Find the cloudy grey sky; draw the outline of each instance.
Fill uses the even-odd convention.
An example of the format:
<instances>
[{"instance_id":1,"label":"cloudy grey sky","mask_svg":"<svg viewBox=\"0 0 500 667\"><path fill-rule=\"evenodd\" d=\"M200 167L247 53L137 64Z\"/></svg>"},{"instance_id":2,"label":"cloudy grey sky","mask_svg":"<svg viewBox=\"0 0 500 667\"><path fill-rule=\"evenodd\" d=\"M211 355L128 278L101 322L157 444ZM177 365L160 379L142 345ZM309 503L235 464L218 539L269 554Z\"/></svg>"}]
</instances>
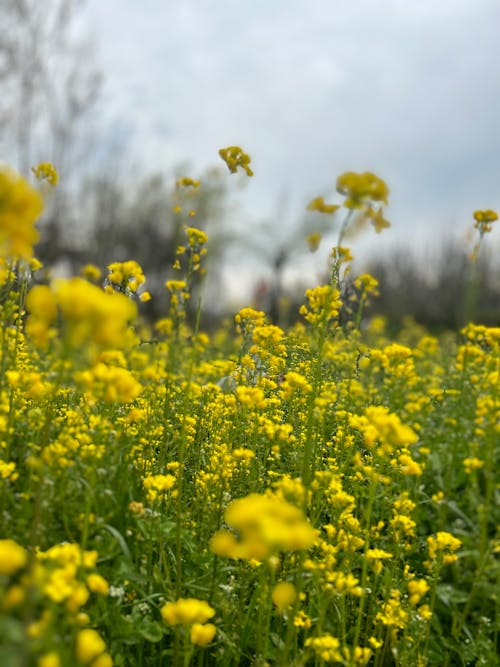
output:
<instances>
[{"instance_id":1,"label":"cloudy grey sky","mask_svg":"<svg viewBox=\"0 0 500 667\"><path fill-rule=\"evenodd\" d=\"M258 216L273 216L279 197L288 196L290 215L298 214L313 195L333 193L336 176L344 170L372 170L386 180L391 190L391 204L386 213L393 225L388 237L418 238L444 230L467 228L473 209L500 206L500 1L492 0L243 0L88 0L86 18L99 43L97 58L107 76L102 111L120 127L132 151L152 168L167 168L180 161L190 161L193 177L218 160L217 148L236 143L252 154L255 175L244 192L244 207Z\"/></svg>"}]
</instances>

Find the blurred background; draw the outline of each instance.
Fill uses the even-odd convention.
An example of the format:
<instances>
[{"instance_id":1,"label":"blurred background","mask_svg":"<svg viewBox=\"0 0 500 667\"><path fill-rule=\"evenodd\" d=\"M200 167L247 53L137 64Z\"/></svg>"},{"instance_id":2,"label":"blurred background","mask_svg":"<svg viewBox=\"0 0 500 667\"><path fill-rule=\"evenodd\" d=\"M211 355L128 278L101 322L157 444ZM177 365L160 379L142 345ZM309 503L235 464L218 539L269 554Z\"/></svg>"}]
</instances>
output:
<instances>
[{"instance_id":1,"label":"blurred background","mask_svg":"<svg viewBox=\"0 0 500 667\"><path fill-rule=\"evenodd\" d=\"M348 241L355 259L355 272L369 271L379 279L381 296L373 303L372 312L385 315L396 328L408 315L434 330L460 326L470 272L470 254L476 241L472 215L475 209L500 208L500 39L500 4L495 0L421 0L416 4L403 0L180 0L176 3L157 0L0 0L0 159L27 175L36 163L50 160L60 172L60 184L47 197L37 255L58 273L78 273L89 261L103 269L111 262L134 258L143 266L153 298L147 305L151 318L163 315L165 306L164 284L186 225L199 226L209 234L208 273L204 291L205 312L213 321L247 304L267 310L282 325L293 316L306 288L326 279L330 248L335 244L342 216L324 216L306 211L309 200L320 195L333 204L342 201L335 191L336 177L345 171L374 171L392 190L385 216L393 225L378 236L371 227ZM500 324L500 225L497 221L478 258L476 320L489 324ZM255 176L231 175L217 154L220 147L237 144L251 155ZM176 188L176 179L185 176L202 181L194 193ZM323 241L313 255L308 248L307 235L320 231Z\"/></svg>"}]
</instances>

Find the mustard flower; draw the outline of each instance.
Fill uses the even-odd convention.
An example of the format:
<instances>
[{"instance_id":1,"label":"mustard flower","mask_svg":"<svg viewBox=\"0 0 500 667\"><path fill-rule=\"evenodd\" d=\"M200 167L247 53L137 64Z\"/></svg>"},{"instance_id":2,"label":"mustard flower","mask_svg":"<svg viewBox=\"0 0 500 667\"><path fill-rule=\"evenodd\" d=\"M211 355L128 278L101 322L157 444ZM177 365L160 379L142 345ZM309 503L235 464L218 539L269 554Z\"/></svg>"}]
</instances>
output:
<instances>
[{"instance_id":1,"label":"mustard flower","mask_svg":"<svg viewBox=\"0 0 500 667\"><path fill-rule=\"evenodd\" d=\"M352 172L345 172L337 178L337 191L346 197L343 205L347 208L359 208L367 203L376 202L388 203L389 190L385 182L373 173L369 172L360 173Z\"/></svg>"},{"instance_id":2,"label":"mustard flower","mask_svg":"<svg viewBox=\"0 0 500 667\"><path fill-rule=\"evenodd\" d=\"M41 195L25 179L12 169L0 166L0 257L29 260L33 255L33 247L38 240L39 235L35 227L36 222L43 210L43 201Z\"/></svg>"},{"instance_id":3,"label":"mustard flower","mask_svg":"<svg viewBox=\"0 0 500 667\"><path fill-rule=\"evenodd\" d=\"M53 164L49 162L42 162L44 163L39 163L36 167L32 167L32 171L36 178L41 181L44 180L52 186L56 186L59 180L59 176L57 171Z\"/></svg>"},{"instance_id":4,"label":"mustard flower","mask_svg":"<svg viewBox=\"0 0 500 667\"><path fill-rule=\"evenodd\" d=\"M218 531L211 540L211 550L218 555L230 558L260 561L279 551L297 551L307 549L313 545L317 537L318 533L309 523L300 509L274 494L268 493L263 495L254 493L231 502L225 513L226 522L239 533L239 540L228 530Z\"/></svg>"},{"instance_id":5,"label":"mustard flower","mask_svg":"<svg viewBox=\"0 0 500 667\"><path fill-rule=\"evenodd\" d=\"M84 664L88 664L93 661L105 652L106 646L104 641L97 631L89 628L86 628L79 631L76 637L75 648L75 653L77 660Z\"/></svg>"},{"instance_id":6,"label":"mustard flower","mask_svg":"<svg viewBox=\"0 0 500 667\"><path fill-rule=\"evenodd\" d=\"M179 188L191 188L195 190L199 188L201 184L200 181L193 179L189 177L183 177L176 180L176 187Z\"/></svg>"},{"instance_id":7,"label":"mustard flower","mask_svg":"<svg viewBox=\"0 0 500 667\"><path fill-rule=\"evenodd\" d=\"M457 561L458 557L455 552L460 548L462 544L461 541L450 533L445 531L440 531L434 536L429 536L427 539L429 556L432 562L441 558L444 564L451 564Z\"/></svg>"},{"instance_id":8,"label":"mustard flower","mask_svg":"<svg viewBox=\"0 0 500 667\"><path fill-rule=\"evenodd\" d=\"M229 146L229 147L220 149L219 154L223 161L227 164L228 168L231 173L236 173L238 168L241 167L246 173L250 177L254 175L252 169L249 167L251 160L250 156L246 153L238 146Z\"/></svg>"},{"instance_id":9,"label":"mustard flower","mask_svg":"<svg viewBox=\"0 0 500 667\"><path fill-rule=\"evenodd\" d=\"M474 227L479 230L480 235L482 236L486 233L491 232L492 228L492 223L498 220L498 214L495 210L487 209L485 210L476 210L473 215L475 222Z\"/></svg>"},{"instance_id":10,"label":"mustard flower","mask_svg":"<svg viewBox=\"0 0 500 667\"><path fill-rule=\"evenodd\" d=\"M322 236L319 232L316 232L309 234L306 238L307 243L310 251L315 252L319 247L322 237Z\"/></svg>"},{"instance_id":11,"label":"mustard flower","mask_svg":"<svg viewBox=\"0 0 500 667\"><path fill-rule=\"evenodd\" d=\"M61 661L58 653L54 651L51 651L39 657L37 661L37 667L61 667Z\"/></svg>"},{"instance_id":12,"label":"mustard flower","mask_svg":"<svg viewBox=\"0 0 500 667\"><path fill-rule=\"evenodd\" d=\"M323 323L326 323L337 318L342 303L340 299L340 294L339 290L330 285L320 285L306 290L307 305L303 304L300 308L299 313L311 324L317 326Z\"/></svg>"},{"instance_id":13,"label":"mustard flower","mask_svg":"<svg viewBox=\"0 0 500 667\"><path fill-rule=\"evenodd\" d=\"M280 613L282 613L293 604L296 598L297 594L295 587L292 583L286 582L280 582L274 586L271 595L272 601Z\"/></svg>"},{"instance_id":14,"label":"mustard flower","mask_svg":"<svg viewBox=\"0 0 500 667\"><path fill-rule=\"evenodd\" d=\"M328 214L332 214L336 212L340 207L339 205L330 204L326 204L323 197L315 197L308 205L306 210L313 211Z\"/></svg>"},{"instance_id":15,"label":"mustard flower","mask_svg":"<svg viewBox=\"0 0 500 667\"><path fill-rule=\"evenodd\" d=\"M215 615L215 611L206 601L193 598L181 598L174 602L168 602L160 610L163 621L169 625L184 625L203 624Z\"/></svg>"},{"instance_id":16,"label":"mustard flower","mask_svg":"<svg viewBox=\"0 0 500 667\"><path fill-rule=\"evenodd\" d=\"M319 637L306 639L305 644L306 647L310 647L320 659L326 662L344 662L340 650L340 640L330 635L324 635Z\"/></svg>"},{"instance_id":17,"label":"mustard flower","mask_svg":"<svg viewBox=\"0 0 500 667\"><path fill-rule=\"evenodd\" d=\"M0 575L5 575L10 576L25 566L28 559L28 555L24 548L19 545L14 541L10 539L2 539L0 542Z\"/></svg>"},{"instance_id":18,"label":"mustard flower","mask_svg":"<svg viewBox=\"0 0 500 667\"><path fill-rule=\"evenodd\" d=\"M201 647L205 646L210 643L213 639L216 633L216 626L210 623L195 623L191 626L190 633L190 639L192 643L196 645Z\"/></svg>"}]
</instances>

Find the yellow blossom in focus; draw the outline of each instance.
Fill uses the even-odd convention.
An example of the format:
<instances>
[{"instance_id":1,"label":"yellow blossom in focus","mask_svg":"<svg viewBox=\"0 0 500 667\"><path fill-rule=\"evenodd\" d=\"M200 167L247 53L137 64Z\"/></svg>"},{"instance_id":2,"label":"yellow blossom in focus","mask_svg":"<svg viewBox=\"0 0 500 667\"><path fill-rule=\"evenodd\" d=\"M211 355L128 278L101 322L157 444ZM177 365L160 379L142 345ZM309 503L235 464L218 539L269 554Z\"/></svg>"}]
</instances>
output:
<instances>
[{"instance_id":1,"label":"yellow blossom in focus","mask_svg":"<svg viewBox=\"0 0 500 667\"><path fill-rule=\"evenodd\" d=\"M175 484L176 479L173 475L167 474L166 475L159 474L155 475L151 475L144 478L143 483L144 489L146 490L148 502L152 503L164 497L165 493L171 489Z\"/></svg>"},{"instance_id":2,"label":"yellow blossom in focus","mask_svg":"<svg viewBox=\"0 0 500 667\"><path fill-rule=\"evenodd\" d=\"M407 586L409 595L409 601L411 605L416 606L429 590L429 585L425 579L414 579L409 581Z\"/></svg>"},{"instance_id":3,"label":"yellow blossom in focus","mask_svg":"<svg viewBox=\"0 0 500 667\"><path fill-rule=\"evenodd\" d=\"M252 169L249 167L251 160L250 156L246 153L238 146L229 146L229 147L220 149L219 154L223 161L227 164L228 168L231 173L236 173L238 168L241 167L246 173L250 177L254 175Z\"/></svg>"},{"instance_id":4,"label":"yellow blossom in focus","mask_svg":"<svg viewBox=\"0 0 500 667\"><path fill-rule=\"evenodd\" d=\"M434 536L429 536L427 539L429 556L432 562L441 558L444 564L452 564L459 558L455 553L462 545L461 541L450 533L445 531L440 531Z\"/></svg>"},{"instance_id":5,"label":"yellow blossom in focus","mask_svg":"<svg viewBox=\"0 0 500 667\"><path fill-rule=\"evenodd\" d=\"M299 312L311 325L318 325L326 323L337 317L342 304L339 290L330 285L322 285L306 290L306 297L309 304L300 306Z\"/></svg>"},{"instance_id":6,"label":"yellow blossom in focus","mask_svg":"<svg viewBox=\"0 0 500 667\"><path fill-rule=\"evenodd\" d=\"M192 227L188 227L186 230L186 234L188 238L188 245L192 248L196 247L201 246L207 243L208 237L206 233L199 229Z\"/></svg>"}]
</instances>

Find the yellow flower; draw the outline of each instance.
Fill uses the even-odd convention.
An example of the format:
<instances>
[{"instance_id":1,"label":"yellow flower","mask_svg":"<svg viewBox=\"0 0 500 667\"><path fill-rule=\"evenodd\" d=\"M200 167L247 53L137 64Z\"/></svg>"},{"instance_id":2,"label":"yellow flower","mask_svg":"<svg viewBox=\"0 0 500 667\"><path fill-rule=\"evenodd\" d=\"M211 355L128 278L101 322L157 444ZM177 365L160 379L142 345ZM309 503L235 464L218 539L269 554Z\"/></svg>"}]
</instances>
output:
<instances>
[{"instance_id":1,"label":"yellow flower","mask_svg":"<svg viewBox=\"0 0 500 667\"><path fill-rule=\"evenodd\" d=\"M76 636L75 653L77 660L85 664L89 663L104 653L106 646L104 641L97 631L89 628L86 628L79 631Z\"/></svg>"},{"instance_id":2,"label":"yellow flower","mask_svg":"<svg viewBox=\"0 0 500 667\"><path fill-rule=\"evenodd\" d=\"M2 539L0 542L0 575L5 575L10 576L22 568L27 562L28 558L27 553L24 548L19 545L14 541L10 539Z\"/></svg>"},{"instance_id":3,"label":"yellow flower","mask_svg":"<svg viewBox=\"0 0 500 667\"><path fill-rule=\"evenodd\" d=\"M54 651L45 654L38 658L37 663L37 667L60 667L61 664L59 655Z\"/></svg>"},{"instance_id":4,"label":"yellow flower","mask_svg":"<svg viewBox=\"0 0 500 667\"><path fill-rule=\"evenodd\" d=\"M320 244L322 237L320 233L315 232L308 235L306 238L307 244L308 242L309 249L311 252L315 252L318 248Z\"/></svg>"},{"instance_id":5,"label":"yellow flower","mask_svg":"<svg viewBox=\"0 0 500 667\"><path fill-rule=\"evenodd\" d=\"M282 613L293 604L297 595L294 585L288 582L280 582L273 587L271 597L274 604L280 613Z\"/></svg>"},{"instance_id":6,"label":"yellow flower","mask_svg":"<svg viewBox=\"0 0 500 667\"><path fill-rule=\"evenodd\" d=\"M35 224L43 209L43 201L41 195L22 177L10 168L0 166L0 257L29 260L33 255L33 248L39 237Z\"/></svg>"},{"instance_id":7,"label":"yellow flower","mask_svg":"<svg viewBox=\"0 0 500 667\"><path fill-rule=\"evenodd\" d=\"M450 533L445 531L440 531L434 536L430 536L427 538L429 557L433 560L441 558L444 564L450 564L455 562L459 558L454 552L458 550L461 546L461 541Z\"/></svg>"},{"instance_id":8,"label":"yellow flower","mask_svg":"<svg viewBox=\"0 0 500 667\"><path fill-rule=\"evenodd\" d=\"M193 227L189 227L185 229L188 240L188 244L191 248L196 247L206 244L208 240L206 233L199 229Z\"/></svg>"},{"instance_id":9,"label":"yellow flower","mask_svg":"<svg viewBox=\"0 0 500 667\"><path fill-rule=\"evenodd\" d=\"M167 491L169 491L175 484L176 480L174 476L169 474L164 475L160 474L155 475L150 475L144 478L143 483L144 488L147 494L147 498L150 503L154 502L158 499L162 499Z\"/></svg>"},{"instance_id":10,"label":"yellow flower","mask_svg":"<svg viewBox=\"0 0 500 667\"><path fill-rule=\"evenodd\" d=\"M315 543L318 533L309 523L301 510L278 496L269 492L262 495L254 493L231 502L225 513L226 522L239 533L240 539L237 540L233 534L226 530L219 531L212 537L211 550L218 555L231 558L261 561L279 551L297 551L309 548Z\"/></svg>"},{"instance_id":11,"label":"yellow flower","mask_svg":"<svg viewBox=\"0 0 500 667\"><path fill-rule=\"evenodd\" d=\"M216 633L216 626L210 623L204 624L198 623L194 623L190 630L190 638L192 643L198 646L205 646L211 642L214 637Z\"/></svg>"},{"instance_id":12,"label":"yellow flower","mask_svg":"<svg viewBox=\"0 0 500 667\"><path fill-rule=\"evenodd\" d=\"M334 319L338 316L339 311L342 304L339 290L330 285L322 285L307 289L305 294L308 302L307 306L303 304L299 311L310 324L317 325L322 324Z\"/></svg>"},{"instance_id":13,"label":"yellow flower","mask_svg":"<svg viewBox=\"0 0 500 667\"><path fill-rule=\"evenodd\" d=\"M375 572L379 574L382 569L382 560L388 560L393 558L393 554L377 548L373 549L368 549L366 553L366 557L368 561L372 566Z\"/></svg>"},{"instance_id":14,"label":"yellow flower","mask_svg":"<svg viewBox=\"0 0 500 667\"><path fill-rule=\"evenodd\" d=\"M109 585L103 577L97 573L92 573L87 576L87 586L91 592L100 594L107 595L109 591Z\"/></svg>"},{"instance_id":15,"label":"yellow flower","mask_svg":"<svg viewBox=\"0 0 500 667\"><path fill-rule=\"evenodd\" d=\"M87 264L82 268L81 273L84 278L93 282L97 282L101 278L102 274L101 270L96 266L92 264Z\"/></svg>"},{"instance_id":16,"label":"yellow flower","mask_svg":"<svg viewBox=\"0 0 500 667\"><path fill-rule=\"evenodd\" d=\"M324 635L316 638L308 638L305 642L305 646L312 648L314 652L318 655L320 659L326 662L343 662L342 656L340 650L340 641L336 638L330 635Z\"/></svg>"},{"instance_id":17,"label":"yellow flower","mask_svg":"<svg viewBox=\"0 0 500 667\"><path fill-rule=\"evenodd\" d=\"M160 610L163 621L169 625L185 624L183 625L202 624L214 616L215 611L206 601L193 598L181 598L176 601L166 603Z\"/></svg>"},{"instance_id":18,"label":"yellow flower","mask_svg":"<svg viewBox=\"0 0 500 667\"><path fill-rule=\"evenodd\" d=\"M32 171L35 176L38 180L43 180L47 181L50 185L55 186L59 180L59 176L57 171L53 165L49 162L45 162L43 163L39 163L36 167L32 167Z\"/></svg>"},{"instance_id":19,"label":"yellow flower","mask_svg":"<svg viewBox=\"0 0 500 667\"><path fill-rule=\"evenodd\" d=\"M409 581L407 586L409 595L410 595L409 600L410 604L414 606L418 604L423 596L427 593L429 589L429 585L425 579L414 579Z\"/></svg>"},{"instance_id":20,"label":"yellow flower","mask_svg":"<svg viewBox=\"0 0 500 667\"><path fill-rule=\"evenodd\" d=\"M489 209L486 210L476 210L474 213L475 224L475 228L479 230L481 236L485 233L492 231L492 223L498 220L498 215L496 211Z\"/></svg>"},{"instance_id":21,"label":"yellow flower","mask_svg":"<svg viewBox=\"0 0 500 667\"><path fill-rule=\"evenodd\" d=\"M468 457L463 460L463 465L466 473L471 474L475 470L482 468L484 465L484 461L476 457Z\"/></svg>"},{"instance_id":22,"label":"yellow flower","mask_svg":"<svg viewBox=\"0 0 500 667\"><path fill-rule=\"evenodd\" d=\"M379 202L388 203L389 190L385 182L373 173L369 172L360 173L352 172L345 172L337 178L337 191L341 194L346 196L344 203L345 208L359 208L368 202Z\"/></svg>"},{"instance_id":23,"label":"yellow flower","mask_svg":"<svg viewBox=\"0 0 500 667\"><path fill-rule=\"evenodd\" d=\"M185 187L189 187L194 189L194 190L198 189L200 185L200 181L187 177L183 177L176 180L176 187L178 188Z\"/></svg>"},{"instance_id":24,"label":"yellow flower","mask_svg":"<svg viewBox=\"0 0 500 667\"><path fill-rule=\"evenodd\" d=\"M402 608L399 600L400 596L400 592L396 590L392 590L390 599L385 602L381 611L377 612L376 619L381 621L383 625L400 629L404 628L408 619L408 613Z\"/></svg>"},{"instance_id":25,"label":"yellow flower","mask_svg":"<svg viewBox=\"0 0 500 667\"><path fill-rule=\"evenodd\" d=\"M323 197L315 197L308 205L306 210L321 212L319 213L331 214L335 213L340 207L339 205L330 204L326 204Z\"/></svg>"},{"instance_id":26,"label":"yellow flower","mask_svg":"<svg viewBox=\"0 0 500 667\"><path fill-rule=\"evenodd\" d=\"M238 167L241 167L249 177L253 176L253 172L249 165L251 161L251 157L238 146L231 146L219 150L219 155L227 165L230 172L236 174Z\"/></svg>"}]
</instances>

